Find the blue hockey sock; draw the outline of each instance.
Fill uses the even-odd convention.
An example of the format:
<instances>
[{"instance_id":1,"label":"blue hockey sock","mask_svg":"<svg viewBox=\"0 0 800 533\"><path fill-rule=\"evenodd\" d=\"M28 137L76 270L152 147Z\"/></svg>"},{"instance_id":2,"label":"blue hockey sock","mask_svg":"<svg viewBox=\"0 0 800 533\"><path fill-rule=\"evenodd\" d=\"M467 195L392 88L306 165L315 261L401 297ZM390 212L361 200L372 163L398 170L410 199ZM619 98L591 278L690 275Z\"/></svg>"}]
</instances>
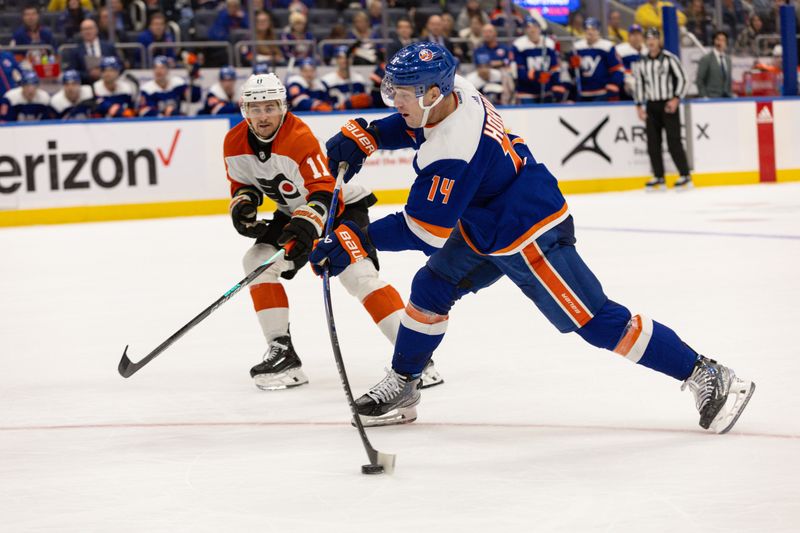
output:
<instances>
[{"instance_id":1,"label":"blue hockey sock","mask_svg":"<svg viewBox=\"0 0 800 533\"><path fill-rule=\"evenodd\" d=\"M392 367L396 372L418 376L421 372L442 340L447 327L448 316L422 310L409 303L401 319L401 324L395 345Z\"/></svg>"}]
</instances>

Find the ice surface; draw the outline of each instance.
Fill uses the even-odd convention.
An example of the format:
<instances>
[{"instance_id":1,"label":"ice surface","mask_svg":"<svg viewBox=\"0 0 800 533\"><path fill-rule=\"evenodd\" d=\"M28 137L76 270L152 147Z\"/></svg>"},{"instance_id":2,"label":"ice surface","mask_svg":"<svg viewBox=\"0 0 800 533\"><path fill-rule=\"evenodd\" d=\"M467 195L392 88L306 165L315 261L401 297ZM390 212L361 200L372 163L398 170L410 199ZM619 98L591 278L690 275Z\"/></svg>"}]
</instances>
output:
<instances>
[{"instance_id":1,"label":"ice surface","mask_svg":"<svg viewBox=\"0 0 800 533\"><path fill-rule=\"evenodd\" d=\"M321 283L306 270L288 285L294 340L312 383L300 389L269 393L256 390L247 373L265 348L247 293L243 292L128 381L115 371L125 343L137 361L243 277L241 258L248 245L225 216L8 229L0 233L0 531L116 532L329 531L560 531L771 532L800 530L800 351L797 341L800 293L800 184L702 189L683 194L617 193L569 197L577 226L579 250L613 299L673 327L694 349L717 358L759 384L754 399L730 435L708 435L699 428L691 394L679 391L679 383L583 343L577 335L559 335L513 285L504 281L461 301L451 313L450 330L435 360L447 384L424 393L416 424L369 431L376 449L399 455L395 476L361 476L365 456L349 416L332 358L322 306ZM333 296L341 342L356 395L381 378L392 351L360 306L336 282ZM382 254L382 272L406 297L413 274L425 259L418 253Z\"/></svg>"}]
</instances>

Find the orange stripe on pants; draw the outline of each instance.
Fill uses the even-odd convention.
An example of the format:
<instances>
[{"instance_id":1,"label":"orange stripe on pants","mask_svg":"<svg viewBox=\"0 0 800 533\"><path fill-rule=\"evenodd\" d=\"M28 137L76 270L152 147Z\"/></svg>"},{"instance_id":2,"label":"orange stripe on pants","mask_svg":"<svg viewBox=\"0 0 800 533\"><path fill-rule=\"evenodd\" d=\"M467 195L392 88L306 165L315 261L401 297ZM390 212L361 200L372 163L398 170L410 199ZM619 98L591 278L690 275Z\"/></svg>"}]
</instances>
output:
<instances>
[{"instance_id":1,"label":"orange stripe on pants","mask_svg":"<svg viewBox=\"0 0 800 533\"><path fill-rule=\"evenodd\" d=\"M369 313L376 324L380 322L389 315L404 308L403 301L397 290L392 285L387 285L370 293L363 299L362 304Z\"/></svg>"},{"instance_id":2,"label":"orange stripe on pants","mask_svg":"<svg viewBox=\"0 0 800 533\"><path fill-rule=\"evenodd\" d=\"M637 315L632 318L626 331L622 338L614 349L614 352L624 356L628 355L638 339L642 332L642 321L640 316Z\"/></svg>"},{"instance_id":3,"label":"orange stripe on pants","mask_svg":"<svg viewBox=\"0 0 800 533\"><path fill-rule=\"evenodd\" d=\"M578 326L581 327L591 320L592 316L583 306L574 294L562 281L542 254L535 242L523 248L522 253L531 268L539 279L546 287L557 302Z\"/></svg>"},{"instance_id":4,"label":"orange stripe on pants","mask_svg":"<svg viewBox=\"0 0 800 533\"><path fill-rule=\"evenodd\" d=\"M250 287L250 292L253 302L256 311L275 308L289 308L288 299L284 287L279 283L261 283Z\"/></svg>"}]
</instances>

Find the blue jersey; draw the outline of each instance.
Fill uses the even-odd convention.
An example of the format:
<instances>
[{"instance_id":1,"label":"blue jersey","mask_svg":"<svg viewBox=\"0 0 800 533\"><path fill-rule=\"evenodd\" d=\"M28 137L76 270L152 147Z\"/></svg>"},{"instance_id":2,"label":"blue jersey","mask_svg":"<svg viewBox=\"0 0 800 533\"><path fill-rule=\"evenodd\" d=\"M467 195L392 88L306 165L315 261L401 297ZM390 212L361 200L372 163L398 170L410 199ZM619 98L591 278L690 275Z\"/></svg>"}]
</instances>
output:
<instances>
[{"instance_id":1,"label":"blue jersey","mask_svg":"<svg viewBox=\"0 0 800 533\"><path fill-rule=\"evenodd\" d=\"M240 110L238 103L234 101L234 97L227 96L219 81L210 87L203 106L199 113L205 115L230 114L238 114Z\"/></svg>"},{"instance_id":2,"label":"blue jersey","mask_svg":"<svg viewBox=\"0 0 800 533\"><path fill-rule=\"evenodd\" d=\"M94 94L90 85L81 85L79 94L77 100L74 102L68 99L63 88L52 97L51 104L57 118L66 119L86 119L91 117L94 106Z\"/></svg>"},{"instance_id":3,"label":"blue jersey","mask_svg":"<svg viewBox=\"0 0 800 533\"><path fill-rule=\"evenodd\" d=\"M96 101L95 113L101 117L113 118L127 116L133 108L134 89L132 85L124 80L116 80L113 89L107 88L102 79L96 81L93 85Z\"/></svg>"},{"instance_id":4,"label":"blue jersey","mask_svg":"<svg viewBox=\"0 0 800 533\"><path fill-rule=\"evenodd\" d=\"M507 66L513 61L513 54L511 50L506 44L498 43L495 47L490 47L485 44L475 49L473 57L484 54L490 56L491 65L494 67Z\"/></svg>"},{"instance_id":5,"label":"blue jersey","mask_svg":"<svg viewBox=\"0 0 800 533\"><path fill-rule=\"evenodd\" d=\"M14 57L10 52L0 51L0 98L9 90L17 86L18 79L21 79L22 72L17 62Z\"/></svg>"},{"instance_id":6,"label":"blue jersey","mask_svg":"<svg viewBox=\"0 0 800 533\"><path fill-rule=\"evenodd\" d=\"M359 74L355 72L350 72L348 79L342 78L338 72L334 71L322 76L321 81L326 91L326 100L333 106L338 109L348 109L366 107L358 105L354 106L352 104L354 96L359 95L366 96L365 79Z\"/></svg>"},{"instance_id":7,"label":"blue jersey","mask_svg":"<svg viewBox=\"0 0 800 533\"><path fill-rule=\"evenodd\" d=\"M619 44L615 47L618 55L622 63L624 72L624 83L626 90L630 96L632 96L634 84L633 69L635 64L642 59L642 54L648 50L643 46L641 50L637 50L627 42Z\"/></svg>"},{"instance_id":8,"label":"blue jersey","mask_svg":"<svg viewBox=\"0 0 800 533\"><path fill-rule=\"evenodd\" d=\"M556 180L544 166L536 162L521 138L508 134L499 113L469 82L457 75L453 95L457 105L454 112L433 127L409 130L400 114L396 113L374 123L378 130L380 149L412 148L416 150L413 166L417 176L411 188L404 211L379 220L369 225L369 236L379 250L398 250L417 249L429 254L442 247L457 223L470 246L481 254L506 255L516 253L546 231L568 217L567 207Z\"/></svg>"},{"instance_id":9,"label":"blue jersey","mask_svg":"<svg viewBox=\"0 0 800 533\"><path fill-rule=\"evenodd\" d=\"M540 37L539 43L533 43L526 35L515 40L513 44L513 57L516 64L517 77L516 86L517 92L520 97L539 96L542 92L549 93L553 87L560 84L559 76L560 66L558 56L555 50L555 44L550 38ZM546 83L540 85L541 73L546 73L549 79Z\"/></svg>"},{"instance_id":10,"label":"blue jersey","mask_svg":"<svg viewBox=\"0 0 800 533\"><path fill-rule=\"evenodd\" d=\"M175 116L182 115L181 104L188 98L192 103L200 100L201 92L200 88L195 86L190 87L185 80L177 76L169 76L166 85L162 87L154 80L148 81L141 86L140 107L139 116Z\"/></svg>"},{"instance_id":11,"label":"blue jersey","mask_svg":"<svg viewBox=\"0 0 800 533\"><path fill-rule=\"evenodd\" d=\"M315 110L320 103L327 102L328 97L326 87L319 78L314 78L310 84L306 79L299 75L291 75L287 81L287 95L290 108L295 111L306 111Z\"/></svg>"},{"instance_id":12,"label":"blue jersey","mask_svg":"<svg viewBox=\"0 0 800 533\"><path fill-rule=\"evenodd\" d=\"M581 62L580 73L580 96L590 97L603 96L607 94L607 86L611 85L620 86L623 82L623 68L617 56L613 43L604 39L600 39L590 46L585 38L575 42L574 49L580 57Z\"/></svg>"},{"instance_id":13,"label":"blue jersey","mask_svg":"<svg viewBox=\"0 0 800 533\"><path fill-rule=\"evenodd\" d=\"M11 122L22 122L44 120L54 118L54 113L50 105L50 98L47 92L38 88L32 100L28 100L23 96L22 87L17 87L8 91L3 97L3 102L0 106L4 112L4 120Z\"/></svg>"}]
</instances>

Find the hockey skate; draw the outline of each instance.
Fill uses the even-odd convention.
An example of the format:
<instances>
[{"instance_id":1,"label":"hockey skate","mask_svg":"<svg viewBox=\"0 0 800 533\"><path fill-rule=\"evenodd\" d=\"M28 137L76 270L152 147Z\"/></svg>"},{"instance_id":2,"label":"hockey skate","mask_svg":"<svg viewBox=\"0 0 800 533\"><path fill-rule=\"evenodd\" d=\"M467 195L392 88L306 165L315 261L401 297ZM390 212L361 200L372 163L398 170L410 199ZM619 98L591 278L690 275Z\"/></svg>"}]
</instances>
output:
<instances>
[{"instance_id":1,"label":"hockey skate","mask_svg":"<svg viewBox=\"0 0 800 533\"><path fill-rule=\"evenodd\" d=\"M674 186L676 191L684 191L689 190L693 188L693 183L691 177L687 175L688 176L680 176L676 182Z\"/></svg>"},{"instance_id":2,"label":"hockey skate","mask_svg":"<svg viewBox=\"0 0 800 533\"><path fill-rule=\"evenodd\" d=\"M700 414L700 426L720 434L728 432L734 425L747 405L755 389L755 383L738 378L733 370L701 355L695 364L692 374L682 385L681 391L687 387L691 390L695 397L697 408Z\"/></svg>"},{"instance_id":3,"label":"hockey skate","mask_svg":"<svg viewBox=\"0 0 800 533\"><path fill-rule=\"evenodd\" d=\"M649 192L658 191L666 191L666 185L664 177L652 177L645 185L645 190Z\"/></svg>"},{"instance_id":4,"label":"hockey skate","mask_svg":"<svg viewBox=\"0 0 800 533\"><path fill-rule=\"evenodd\" d=\"M440 385L444 383L443 379L435 367L433 359L430 359L422 371L420 379L419 388L424 389Z\"/></svg>"},{"instance_id":5,"label":"hockey skate","mask_svg":"<svg viewBox=\"0 0 800 533\"><path fill-rule=\"evenodd\" d=\"M302 364L292 345L291 336L285 335L272 340L262 362L252 368L250 374L258 388L264 390L277 390L295 387L308 383L308 378L301 368Z\"/></svg>"},{"instance_id":6,"label":"hockey skate","mask_svg":"<svg viewBox=\"0 0 800 533\"><path fill-rule=\"evenodd\" d=\"M403 424L412 422L417 419L416 406L420 400L421 395L418 386L421 378L413 378L409 375L399 374L391 369L387 369L387 374L385 378L373 387L365 394L356 400L356 406L363 425L367 427Z\"/></svg>"}]
</instances>

